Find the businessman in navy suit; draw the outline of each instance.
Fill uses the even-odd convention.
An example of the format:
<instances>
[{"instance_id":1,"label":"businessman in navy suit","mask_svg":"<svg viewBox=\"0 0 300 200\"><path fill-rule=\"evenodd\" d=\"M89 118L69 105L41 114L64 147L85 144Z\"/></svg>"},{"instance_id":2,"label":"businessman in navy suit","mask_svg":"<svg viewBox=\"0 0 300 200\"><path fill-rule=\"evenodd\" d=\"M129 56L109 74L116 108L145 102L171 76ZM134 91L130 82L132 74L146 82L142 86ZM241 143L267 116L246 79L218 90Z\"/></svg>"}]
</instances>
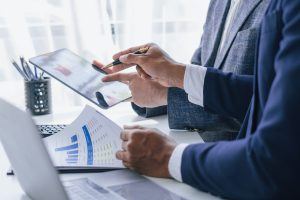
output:
<instances>
[{"instance_id":1,"label":"businessman in navy suit","mask_svg":"<svg viewBox=\"0 0 300 200\"><path fill-rule=\"evenodd\" d=\"M120 136L123 140L122 151L117 152L117 158L122 160L124 165L143 174L159 177L171 177L184 182L201 190L225 197L235 199L292 199L300 198L300 132L299 128L300 118L300 1L284 0L273 0L263 20L257 47L255 74L254 80L247 76L225 73L213 68L206 68L190 69L185 65L174 61L156 45L150 44L150 48L146 55L135 55L130 53L121 56L120 60L129 66L137 63L139 74L145 79L155 80L162 85L170 87L185 88L185 82L187 78L195 73L202 74L204 80L198 82L202 90L186 92L207 110L221 115L234 117L243 120L242 127L238 135L238 139L234 141L187 145L183 144L177 144L170 138L156 130L139 127L126 127ZM134 52L139 47L129 49Z\"/></svg>"}]
</instances>

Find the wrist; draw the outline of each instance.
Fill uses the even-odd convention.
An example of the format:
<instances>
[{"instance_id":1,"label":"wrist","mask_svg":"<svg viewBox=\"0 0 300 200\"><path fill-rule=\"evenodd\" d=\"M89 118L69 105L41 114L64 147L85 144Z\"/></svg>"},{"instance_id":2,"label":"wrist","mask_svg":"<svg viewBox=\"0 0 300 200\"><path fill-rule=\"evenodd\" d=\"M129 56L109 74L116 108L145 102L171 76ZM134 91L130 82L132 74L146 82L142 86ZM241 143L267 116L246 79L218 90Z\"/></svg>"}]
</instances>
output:
<instances>
[{"instance_id":1,"label":"wrist","mask_svg":"<svg viewBox=\"0 0 300 200\"><path fill-rule=\"evenodd\" d=\"M163 106L167 105L168 92L168 88L163 86L162 87L160 91L160 95L159 93L160 99L159 97L160 101L159 103L162 107Z\"/></svg>"},{"instance_id":2,"label":"wrist","mask_svg":"<svg viewBox=\"0 0 300 200\"><path fill-rule=\"evenodd\" d=\"M166 178L172 178L172 175L169 168L169 163L172 155L177 146L177 144L175 143L171 143L173 144L166 145L168 146L168 150L166 151L165 158L165 164L162 166L164 166L164 170L165 172Z\"/></svg>"},{"instance_id":3,"label":"wrist","mask_svg":"<svg viewBox=\"0 0 300 200\"><path fill-rule=\"evenodd\" d=\"M177 63L173 68L170 78L172 79L171 82L171 87L175 87L183 89L184 87L184 78L186 66L183 64Z\"/></svg>"}]
</instances>

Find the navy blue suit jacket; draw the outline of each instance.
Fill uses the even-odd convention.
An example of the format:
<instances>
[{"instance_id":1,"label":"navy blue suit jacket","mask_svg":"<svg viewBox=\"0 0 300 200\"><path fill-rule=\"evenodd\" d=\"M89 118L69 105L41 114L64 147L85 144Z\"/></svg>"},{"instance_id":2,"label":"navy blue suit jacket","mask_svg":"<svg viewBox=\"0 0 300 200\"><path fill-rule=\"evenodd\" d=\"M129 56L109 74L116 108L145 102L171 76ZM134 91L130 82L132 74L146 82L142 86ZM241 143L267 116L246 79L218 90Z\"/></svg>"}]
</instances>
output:
<instances>
[{"instance_id":1,"label":"navy blue suit jacket","mask_svg":"<svg viewBox=\"0 0 300 200\"><path fill-rule=\"evenodd\" d=\"M191 145L186 148L183 154L181 171L184 182L202 190L218 195L234 199L293 199L300 199L300 77L300 0L273 0L262 23L258 45L254 84L253 91L251 85L251 80L246 76L238 76L228 73L223 73L212 68L208 69L204 87L204 108L215 113L235 117L239 119L245 118L237 141L200 144ZM250 96L252 96L251 105L247 103Z\"/></svg>"}]
</instances>

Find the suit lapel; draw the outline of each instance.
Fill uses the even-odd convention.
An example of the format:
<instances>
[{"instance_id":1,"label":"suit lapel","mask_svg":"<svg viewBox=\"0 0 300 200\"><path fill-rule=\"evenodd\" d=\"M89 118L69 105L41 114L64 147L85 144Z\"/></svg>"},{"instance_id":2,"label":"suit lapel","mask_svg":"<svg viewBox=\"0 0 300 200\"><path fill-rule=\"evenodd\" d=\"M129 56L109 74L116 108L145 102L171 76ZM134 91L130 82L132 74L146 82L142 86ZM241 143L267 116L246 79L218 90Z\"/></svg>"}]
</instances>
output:
<instances>
[{"instance_id":1,"label":"suit lapel","mask_svg":"<svg viewBox=\"0 0 300 200\"><path fill-rule=\"evenodd\" d=\"M212 65L214 63L218 50L219 43L220 43L225 23L230 6L230 0L223 0L216 8L216 14L221 17L216 17L213 24L214 24L209 34L214 34L214 40L213 45L210 51L204 64L204 66ZM213 31L216 30L218 31Z\"/></svg>"},{"instance_id":2,"label":"suit lapel","mask_svg":"<svg viewBox=\"0 0 300 200\"><path fill-rule=\"evenodd\" d=\"M215 64L215 67L219 69L227 54L237 34L238 33L249 16L260 2L262 1L260 0L241 0L244 2L241 2L240 6L236 13L233 20L234 20L234 22L231 26L229 32L222 50L221 50L219 55L217 56ZM238 18L235 17L238 16Z\"/></svg>"}]
</instances>

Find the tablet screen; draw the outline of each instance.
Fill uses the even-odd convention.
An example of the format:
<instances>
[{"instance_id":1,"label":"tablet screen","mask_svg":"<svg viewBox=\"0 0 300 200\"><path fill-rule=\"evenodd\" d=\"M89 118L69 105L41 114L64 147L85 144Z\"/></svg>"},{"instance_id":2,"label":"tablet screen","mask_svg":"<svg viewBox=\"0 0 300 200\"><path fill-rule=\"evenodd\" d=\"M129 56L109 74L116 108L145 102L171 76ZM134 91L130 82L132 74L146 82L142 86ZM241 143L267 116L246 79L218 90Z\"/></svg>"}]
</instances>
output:
<instances>
[{"instance_id":1,"label":"tablet screen","mask_svg":"<svg viewBox=\"0 0 300 200\"><path fill-rule=\"evenodd\" d=\"M86 98L103 108L108 108L131 97L130 91L127 85L123 83L119 82L115 82L103 83L101 80L106 74L95 69L91 63L75 54L67 49L62 49L54 52L35 57L30 59L30 62L48 74L61 82Z\"/></svg>"}]
</instances>

